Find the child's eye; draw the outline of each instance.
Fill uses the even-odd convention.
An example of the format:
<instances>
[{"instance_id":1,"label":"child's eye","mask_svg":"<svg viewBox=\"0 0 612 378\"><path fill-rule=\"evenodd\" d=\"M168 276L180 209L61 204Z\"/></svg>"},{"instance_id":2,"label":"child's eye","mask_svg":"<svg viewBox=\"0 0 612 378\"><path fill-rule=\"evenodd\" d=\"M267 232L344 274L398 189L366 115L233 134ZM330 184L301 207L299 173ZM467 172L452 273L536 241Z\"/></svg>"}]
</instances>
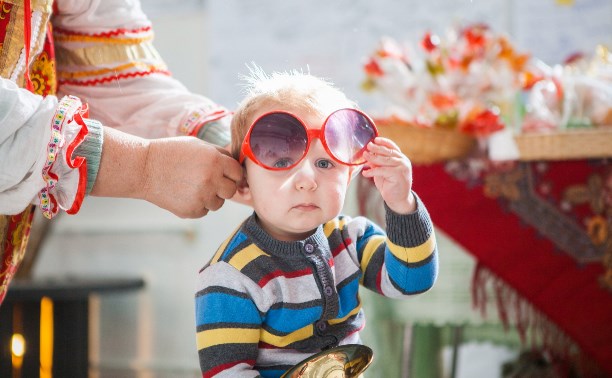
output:
<instances>
[{"instance_id":1,"label":"child's eye","mask_svg":"<svg viewBox=\"0 0 612 378\"><path fill-rule=\"evenodd\" d=\"M285 168L291 166L293 163L292 159L288 158L281 158L274 163L273 167L276 168Z\"/></svg>"},{"instance_id":2,"label":"child's eye","mask_svg":"<svg viewBox=\"0 0 612 378\"><path fill-rule=\"evenodd\" d=\"M317 160L315 164L317 168L327 169L332 168L334 167L334 163L331 161L327 159L319 159L321 160Z\"/></svg>"}]
</instances>

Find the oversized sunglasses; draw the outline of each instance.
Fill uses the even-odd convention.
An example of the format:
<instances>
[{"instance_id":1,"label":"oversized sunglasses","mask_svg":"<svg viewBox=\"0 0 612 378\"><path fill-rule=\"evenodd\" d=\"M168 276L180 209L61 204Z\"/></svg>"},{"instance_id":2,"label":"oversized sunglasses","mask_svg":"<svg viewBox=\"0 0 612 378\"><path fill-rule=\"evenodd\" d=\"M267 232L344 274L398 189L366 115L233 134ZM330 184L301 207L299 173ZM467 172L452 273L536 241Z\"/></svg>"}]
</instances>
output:
<instances>
[{"instance_id":1,"label":"oversized sunglasses","mask_svg":"<svg viewBox=\"0 0 612 378\"><path fill-rule=\"evenodd\" d=\"M314 138L320 139L327 153L337 162L351 166L365 164L363 153L368 143L378 136L378 132L374 123L367 115L356 109L347 108L336 110L328 116L320 129L308 129L298 117L290 113L282 111L269 112L256 119L250 127L242 144L239 159L240 164L247 157L257 164L269 170L287 170L297 166L306 155Z\"/></svg>"}]
</instances>

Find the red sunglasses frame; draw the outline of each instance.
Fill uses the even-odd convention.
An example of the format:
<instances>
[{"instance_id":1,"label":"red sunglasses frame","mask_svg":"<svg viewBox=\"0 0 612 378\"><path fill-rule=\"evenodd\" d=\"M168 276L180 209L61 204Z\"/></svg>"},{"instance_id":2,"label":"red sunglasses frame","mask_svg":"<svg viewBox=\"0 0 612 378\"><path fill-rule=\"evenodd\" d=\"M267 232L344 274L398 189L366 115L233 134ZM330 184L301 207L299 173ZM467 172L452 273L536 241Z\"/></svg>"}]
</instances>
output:
<instances>
[{"instance_id":1,"label":"red sunglasses frame","mask_svg":"<svg viewBox=\"0 0 612 378\"><path fill-rule=\"evenodd\" d=\"M289 170L298 165L305 157L309 150L313 139L318 138L321 142L325 150L333 160L341 164L351 166L358 166L364 163L348 163L340 161L331 151L325 139L325 129L331 117L338 112L348 110L359 114L364 117L369 122L373 129L374 135L373 139L380 135L373 120L366 114L358 109L350 108L342 108L334 111L327 116L320 129L309 129L300 117L288 111L271 111L263 114L253 121L249 128L241 146L238 163L242 164L247 156L252 161L265 169L274 171ZM295 163L290 166L281 168L269 167L265 165L257 159L252 150L250 143L250 139L253 128L261 119L272 114L286 114L296 119L302 126L306 132L307 140L306 147L302 156Z\"/></svg>"}]
</instances>

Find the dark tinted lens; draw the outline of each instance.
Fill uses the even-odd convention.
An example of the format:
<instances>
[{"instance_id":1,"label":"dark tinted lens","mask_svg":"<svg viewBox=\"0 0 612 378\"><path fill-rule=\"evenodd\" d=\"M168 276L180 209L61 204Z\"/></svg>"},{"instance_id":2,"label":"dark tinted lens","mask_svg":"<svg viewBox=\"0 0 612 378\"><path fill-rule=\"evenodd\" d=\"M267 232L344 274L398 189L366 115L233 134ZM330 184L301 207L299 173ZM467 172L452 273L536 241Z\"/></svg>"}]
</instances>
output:
<instances>
[{"instance_id":1,"label":"dark tinted lens","mask_svg":"<svg viewBox=\"0 0 612 378\"><path fill-rule=\"evenodd\" d=\"M305 152L307 143L307 135L304 126L294 117L285 113L271 113L260 118L253 127L251 133L249 142L254 155L260 163L269 168L288 168L295 164L301 159Z\"/></svg>"},{"instance_id":2,"label":"dark tinted lens","mask_svg":"<svg viewBox=\"0 0 612 378\"><path fill-rule=\"evenodd\" d=\"M335 112L329 117L325 126L325 139L330 151L336 159L347 164L363 164L365 161L362 156L366 145L376 137L375 127L367 117L358 111L350 109L342 109Z\"/></svg>"}]
</instances>

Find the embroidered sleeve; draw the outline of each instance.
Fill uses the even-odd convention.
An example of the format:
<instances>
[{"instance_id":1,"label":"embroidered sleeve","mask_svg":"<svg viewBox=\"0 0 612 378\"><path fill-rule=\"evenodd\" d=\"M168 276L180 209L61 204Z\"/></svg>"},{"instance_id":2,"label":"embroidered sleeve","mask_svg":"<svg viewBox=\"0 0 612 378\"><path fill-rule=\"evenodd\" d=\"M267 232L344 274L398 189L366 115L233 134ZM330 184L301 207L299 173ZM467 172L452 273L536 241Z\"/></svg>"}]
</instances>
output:
<instances>
[{"instance_id":1,"label":"embroidered sleeve","mask_svg":"<svg viewBox=\"0 0 612 378\"><path fill-rule=\"evenodd\" d=\"M231 120L231 113L222 107L216 106L209 107L201 106L189 111L180 122L179 133L185 135L195 136L202 140L221 146L227 146L230 142L230 129L229 125Z\"/></svg>"},{"instance_id":2,"label":"embroidered sleeve","mask_svg":"<svg viewBox=\"0 0 612 378\"><path fill-rule=\"evenodd\" d=\"M172 77L164 61L153 44L154 32L150 21L142 11L138 2L123 0L111 1L66 0L59 3L53 18L59 92L87 99L91 117L100 121L106 126L113 127L125 132L147 138L156 138L180 135L192 135L222 146L229 144L229 130L227 122L216 122L230 114L226 109L205 97L191 92L182 84Z\"/></svg>"}]
</instances>

